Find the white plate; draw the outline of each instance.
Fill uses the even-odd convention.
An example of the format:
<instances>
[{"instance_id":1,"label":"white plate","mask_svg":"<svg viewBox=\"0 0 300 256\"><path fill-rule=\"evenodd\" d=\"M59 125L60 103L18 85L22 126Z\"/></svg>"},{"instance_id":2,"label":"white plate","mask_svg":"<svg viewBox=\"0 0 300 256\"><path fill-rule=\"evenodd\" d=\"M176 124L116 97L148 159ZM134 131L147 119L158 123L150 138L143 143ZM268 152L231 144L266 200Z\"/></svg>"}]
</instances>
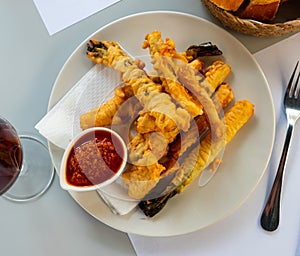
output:
<instances>
[{"instance_id":1,"label":"white plate","mask_svg":"<svg viewBox=\"0 0 300 256\"><path fill-rule=\"evenodd\" d=\"M204 228L221 220L233 212L243 203L258 184L267 166L273 145L275 129L275 121L273 104L269 88L263 73L253 57L243 45L227 32L215 25L198 17L180 13L162 11L141 13L120 19L100 29L79 45L64 65L54 85L49 103L49 109L94 65L85 56L87 41L92 38L117 41L131 53L136 56L145 55L145 51L141 47L145 35L155 29L159 30L164 38L168 37L174 40L178 51L182 51L192 44L196 44L210 41L217 45L223 52L226 61L232 68L232 73L227 80L234 90L236 99L247 99L255 104L255 115L226 148L222 165L213 179L209 184L201 188L195 182L181 194L176 196L170 200L165 208L155 217L147 219L139 210L125 216L113 215L100 199L96 192L87 192L81 193L71 192L71 195L78 204L90 214L100 221L118 230L126 232L148 236L168 236L184 234ZM50 144L50 150L56 170L58 171L64 151Z\"/></svg>"}]
</instances>

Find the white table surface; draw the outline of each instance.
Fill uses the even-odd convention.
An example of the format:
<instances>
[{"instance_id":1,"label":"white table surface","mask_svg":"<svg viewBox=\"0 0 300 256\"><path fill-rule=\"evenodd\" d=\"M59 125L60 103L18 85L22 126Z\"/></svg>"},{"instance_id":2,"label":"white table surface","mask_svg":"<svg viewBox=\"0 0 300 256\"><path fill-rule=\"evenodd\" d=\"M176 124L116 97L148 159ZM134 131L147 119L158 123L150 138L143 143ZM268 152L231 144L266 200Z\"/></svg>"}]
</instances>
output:
<instances>
[{"instance_id":1,"label":"white table surface","mask_svg":"<svg viewBox=\"0 0 300 256\"><path fill-rule=\"evenodd\" d=\"M66 60L79 43L100 27L118 18L138 12L154 10L166 10L181 11L202 17L220 25L203 7L200 0L153 0L149 1L141 0L124 0L56 34L52 36L49 35L34 5L32 0L15 1L11 0L0 0L0 29L1 33L0 48L0 104L1 114L11 121L19 131L36 132L34 126L46 112L51 89L58 73ZM98 221L88 214L64 191L60 188L57 175L53 184L47 193L40 199L31 203L21 204L12 203L0 197L0 233L1 255L21 256L86 255L136 255L127 235L111 228ZM287 37L267 38L256 38L229 31L235 36L253 53Z\"/></svg>"}]
</instances>

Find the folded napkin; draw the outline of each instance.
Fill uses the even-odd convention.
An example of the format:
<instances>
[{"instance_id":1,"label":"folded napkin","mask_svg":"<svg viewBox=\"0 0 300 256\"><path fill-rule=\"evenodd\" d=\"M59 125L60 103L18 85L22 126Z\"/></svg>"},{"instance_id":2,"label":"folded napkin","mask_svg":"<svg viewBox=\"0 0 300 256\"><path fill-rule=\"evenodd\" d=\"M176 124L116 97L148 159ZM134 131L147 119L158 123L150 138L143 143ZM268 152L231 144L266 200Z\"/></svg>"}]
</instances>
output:
<instances>
[{"instance_id":1,"label":"folded napkin","mask_svg":"<svg viewBox=\"0 0 300 256\"><path fill-rule=\"evenodd\" d=\"M92 67L71 89L37 124L35 127L39 132L42 135L55 145L63 149L65 149L73 137L77 135L81 131L80 124L80 115L89 111L93 108L103 104L106 101L113 96L114 89L121 84L120 75L111 68L105 67L99 64ZM136 207L139 202L128 197L126 192L122 186L121 178L116 182L97 191L104 201L114 209L114 212L121 215L126 214Z\"/></svg>"},{"instance_id":2,"label":"folded napkin","mask_svg":"<svg viewBox=\"0 0 300 256\"><path fill-rule=\"evenodd\" d=\"M266 198L274 179L281 153L287 125L285 116L282 110L282 100L287 83L297 60L300 60L300 32L278 43L255 54L254 55L264 72L269 83L274 102L276 115L276 139L270 163L269 168L257 188L242 206L233 214L224 220L209 227L190 234L173 237L147 237L136 235L128 234L134 247L137 255L142 256L158 255L163 256L196 255L233 256L272 255L279 256L283 255L288 256L300 255L300 246L299 242L300 232L300 221L299 184L300 180L299 163L300 148L299 146L300 134L299 130L300 120L294 132L293 139L287 164L287 169L283 191L283 199L282 204L280 226L277 231L272 233L266 232L260 227L259 221Z\"/></svg>"}]
</instances>

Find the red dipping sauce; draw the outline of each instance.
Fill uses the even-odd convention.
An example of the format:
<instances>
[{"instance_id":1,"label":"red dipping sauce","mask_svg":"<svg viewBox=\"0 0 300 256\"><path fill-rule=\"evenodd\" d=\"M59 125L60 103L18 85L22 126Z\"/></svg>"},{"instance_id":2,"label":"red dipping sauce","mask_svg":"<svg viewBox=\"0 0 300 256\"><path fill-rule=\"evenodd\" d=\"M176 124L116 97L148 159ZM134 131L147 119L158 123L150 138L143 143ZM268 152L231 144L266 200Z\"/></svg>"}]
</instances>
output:
<instances>
[{"instance_id":1,"label":"red dipping sauce","mask_svg":"<svg viewBox=\"0 0 300 256\"><path fill-rule=\"evenodd\" d=\"M109 130L92 130L80 136L70 149L66 159L65 170L65 180L68 185L79 187L84 187L97 185L105 182L115 176L124 165L125 157L125 150L121 140L113 133Z\"/></svg>"}]
</instances>

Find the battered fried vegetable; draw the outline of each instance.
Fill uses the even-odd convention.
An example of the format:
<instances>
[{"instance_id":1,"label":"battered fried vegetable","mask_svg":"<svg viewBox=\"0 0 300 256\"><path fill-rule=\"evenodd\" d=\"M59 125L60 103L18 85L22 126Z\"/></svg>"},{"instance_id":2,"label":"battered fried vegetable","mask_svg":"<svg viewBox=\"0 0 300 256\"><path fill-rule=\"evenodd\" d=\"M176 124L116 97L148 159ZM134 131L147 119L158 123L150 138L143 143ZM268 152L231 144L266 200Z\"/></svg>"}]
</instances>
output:
<instances>
[{"instance_id":1,"label":"battered fried vegetable","mask_svg":"<svg viewBox=\"0 0 300 256\"><path fill-rule=\"evenodd\" d=\"M188 66L184 55L179 56L176 51L174 42L169 39L163 41L159 32L155 31L145 37L143 48L148 47L152 56L152 62L154 69L163 82L163 89L170 95L185 109L189 111L193 117L203 114L203 105L209 119L209 123L212 133L212 140L214 144L224 143L224 125L218 114L216 109L218 104L211 99L212 92L215 88L217 83L215 83L213 88L208 85L203 87L204 84L198 82L202 79L197 77L197 73ZM153 172L150 176L142 172L150 172L145 167L141 167L141 159L137 158L135 153L139 154L143 154L142 162L142 166L147 163L154 167L155 160L161 160L157 156L152 154L153 147L150 146L149 139L144 140L147 143L133 143L134 139L129 146L135 150L130 150L134 153L134 157L130 157L131 160L135 158L134 164L140 168L133 167L126 170L122 177L124 182L128 187L129 194L136 199L140 199L146 196L149 192L157 183L165 172L162 168L155 169L151 169L155 174L156 179L146 180L146 178L153 178ZM145 104L142 112L137 122L137 131L141 134L147 134L151 132L162 132L168 145L172 142L180 131L170 120L164 117L171 116L172 110L168 100L164 100L167 94L161 93L156 95L149 101L150 107ZM179 82L178 76L193 89L195 97ZM149 137L139 135L139 139ZM161 103L166 101L166 105ZM155 128L160 127L160 131ZM160 147L164 144L160 142ZM167 170L173 170L173 167ZM156 123L160 122L159 126Z\"/></svg>"},{"instance_id":2,"label":"battered fried vegetable","mask_svg":"<svg viewBox=\"0 0 300 256\"><path fill-rule=\"evenodd\" d=\"M133 92L131 86L125 86L115 89L115 93L114 97L99 107L95 108L88 112L81 115L80 118L80 127L84 130L91 127L100 126L107 126L111 125L113 119L117 111L124 102L129 98L133 96Z\"/></svg>"},{"instance_id":3,"label":"battered fried vegetable","mask_svg":"<svg viewBox=\"0 0 300 256\"><path fill-rule=\"evenodd\" d=\"M221 140L224 133L223 124L216 110L217 102L214 102L210 97L217 86L222 83L220 74L224 70L218 69L218 74L214 74L215 66L210 69L212 75L209 76L216 79L211 87L210 83L199 81L204 78L198 76L194 69L191 69L189 65L185 65L188 61L183 54L178 54L175 49L175 45L173 41L167 38L165 44L161 37L161 35L158 31L154 31L151 33L146 35L143 48L149 48L150 54L152 57L153 68L162 79L163 81L164 89L177 100L179 104L189 111L193 117L203 114L203 108L204 108L207 116L209 117L212 133L216 132L213 136L216 141ZM182 56L179 59L184 61L178 62L178 56ZM225 79L228 74L225 74L221 77Z\"/></svg>"},{"instance_id":4,"label":"battered fried vegetable","mask_svg":"<svg viewBox=\"0 0 300 256\"><path fill-rule=\"evenodd\" d=\"M185 53L178 53L175 48L175 44L174 41L169 38L166 38L165 43L161 36L160 32L156 30L155 30L145 36L145 38L144 42L142 46L143 49L149 48L150 57L151 56L162 56L171 57L176 59L181 60L186 63L188 62Z\"/></svg>"},{"instance_id":5,"label":"battered fried vegetable","mask_svg":"<svg viewBox=\"0 0 300 256\"><path fill-rule=\"evenodd\" d=\"M211 139L209 133L200 144L200 150L194 150L184 161L182 167L182 171L177 173L177 177L173 181L179 194L181 192L201 173L201 171L204 169L213 161L218 154L222 148L211 148ZM242 100L236 102L234 106L226 112L225 116L226 130L226 144L228 144L236 134L248 121L252 116L254 112L254 105L250 102L246 100ZM191 168L189 167L192 158L197 159L196 165ZM186 175L186 169L190 170L192 171L188 171L188 175ZM215 152L212 155L212 150ZM184 176L187 179L183 179ZM182 179L184 181L182 184Z\"/></svg>"},{"instance_id":6,"label":"battered fried vegetable","mask_svg":"<svg viewBox=\"0 0 300 256\"><path fill-rule=\"evenodd\" d=\"M140 69L138 65L128 56L126 54L116 42L103 41L101 42L95 40L91 40L88 47L87 56L96 63L101 63L105 65L113 67L117 71L121 73L124 83L131 86L134 94L138 98L142 105L146 108L148 112L152 112L152 107L156 109L163 109L167 103L169 105L168 109L170 110L165 118L165 120L170 122L176 129L180 129L187 130L190 119L189 113L184 109L176 106L172 101L170 97L161 93L162 89L161 85L153 82L148 76L144 70ZM160 128L159 125L163 125L160 121L155 124ZM157 99L161 97L161 101Z\"/></svg>"},{"instance_id":7,"label":"battered fried vegetable","mask_svg":"<svg viewBox=\"0 0 300 256\"><path fill-rule=\"evenodd\" d=\"M175 45L173 41L167 38L165 43L161 37L161 33L157 31L153 31L152 33L147 35L143 44L143 48L149 47L151 55L167 56L177 58L175 59L180 59L185 62L190 61L189 66L198 71L203 70L204 63L200 61L199 57L205 56L218 55L223 53L214 45L210 43L206 43L195 46L196 45L191 46L183 53L177 53L175 49ZM80 120L81 128L84 129L95 126L107 126L111 124L112 119L119 108L125 100L133 95L132 90L130 85L125 87L116 89L114 97L103 105L91 110L91 111L82 115ZM105 52L109 47L104 43L95 40L91 40L88 46L88 57L97 63L101 62L102 63L109 62L109 60L103 60L103 56L105 56ZM191 109L192 104L198 105L199 103L193 103L194 99L188 94L186 89L182 86L173 86L173 95L178 95L183 103L183 107L187 107L187 109ZM141 69L144 68L144 64L137 60L132 61ZM122 54L122 52L115 50L116 53L125 58L126 54ZM210 81L213 84L217 84L226 77L223 74L223 79L219 79L219 82ZM143 119L151 119L147 114ZM209 73L214 73L211 67ZM210 75L210 77L218 77L215 75ZM196 115L196 113L192 110L192 114ZM168 87L172 88L172 84ZM102 57L100 62L100 56ZM127 63L130 63L129 59Z\"/></svg>"},{"instance_id":8,"label":"battered fried vegetable","mask_svg":"<svg viewBox=\"0 0 300 256\"><path fill-rule=\"evenodd\" d=\"M207 43L196 46L191 46L186 50L184 54L178 54L175 49L175 45L173 41L167 38L165 43L161 37L161 33L157 31L153 31L152 33L147 35L143 46L144 48L149 47L151 55L168 56L178 58L186 62L189 60L185 58L185 55L191 56L191 51L197 51L197 59L192 60L189 64L189 66L196 70L202 70L204 65L199 59L198 56L203 56L204 52L209 52L217 47ZM130 86L125 87L116 89L114 97L102 106L100 106L81 116L80 124L82 129L86 129L95 126L109 126L116 112L126 99L134 95ZM201 109L199 102L193 98L183 86L174 81L171 82L167 83L170 86L165 86L168 92L175 95L184 108L190 110L195 117ZM229 65L219 62L212 65L207 71L208 78L210 82L215 87L223 81L230 71ZM102 56L109 47L104 43L93 40L91 40L87 54L91 59L97 63L102 62L109 62L109 60L104 60ZM138 122L138 131L143 133L150 132L149 125L148 130L142 121L140 125ZM136 60L132 61L140 70L144 67L143 63ZM155 120L148 115L150 114L145 114L142 120ZM126 54L114 49L115 53L126 58ZM131 61L127 60L129 64ZM155 127L155 121L153 127Z\"/></svg>"},{"instance_id":9,"label":"battered fried vegetable","mask_svg":"<svg viewBox=\"0 0 300 256\"><path fill-rule=\"evenodd\" d=\"M195 147L184 160L182 165L179 170L176 174L172 181L172 185L171 185L174 189L170 192L158 198L150 200L141 201L139 206L146 216L153 217L165 206L169 199L178 194L182 192L213 160L217 155L221 148L214 150L214 153L212 154L211 142L210 133L201 142L200 147ZM242 100L235 103L235 104L231 109L227 111L225 115L226 131L226 143L229 143L236 134L244 125L250 119L254 112L254 108L253 104L246 100Z\"/></svg>"},{"instance_id":10,"label":"battered fried vegetable","mask_svg":"<svg viewBox=\"0 0 300 256\"><path fill-rule=\"evenodd\" d=\"M136 199L141 199L145 196L145 192L147 193L159 182L161 174L165 168L163 168L165 167L157 162L152 163L154 164L148 164L147 166L143 166L133 165L129 166L130 170L130 171L126 170L123 174L123 179L124 185L128 187L128 195L133 198Z\"/></svg>"},{"instance_id":11,"label":"battered fried vegetable","mask_svg":"<svg viewBox=\"0 0 300 256\"><path fill-rule=\"evenodd\" d=\"M198 141L199 135L202 135L209 127L209 122L204 114L195 118L196 125L191 127L187 132L182 133L177 137L175 141L170 144L170 148L168 153L169 157L176 160L185 152L186 152L189 147ZM217 111L223 111L232 101L234 97L232 90L228 84L225 83L220 85L217 89L215 93L218 100L222 107L223 108Z\"/></svg>"},{"instance_id":12,"label":"battered fried vegetable","mask_svg":"<svg viewBox=\"0 0 300 256\"><path fill-rule=\"evenodd\" d=\"M195 121L187 132L183 132L176 137L175 141L169 144L169 150L167 156L162 163L166 168L160 175L159 183L146 195L146 199L160 197L162 193L167 193L166 188L171 182L174 177L175 173L180 167L179 163L181 163L188 153L190 148L194 145L200 143L200 139L209 129L209 122L207 119L206 115L200 115L195 118ZM228 84L221 84L217 89L215 93L219 101L223 108L227 107L233 99L233 93L231 89ZM162 140L157 146L161 149L165 146ZM218 111L224 111L219 109Z\"/></svg>"},{"instance_id":13,"label":"battered fried vegetable","mask_svg":"<svg viewBox=\"0 0 300 256\"><path fill-rule=\"evenodd\" d=\"M192 96L184 86L180 84L177 78L177 69L182 65L186 65L188 61L185 56L177 53L175 47L175 43L171 39L167 38L165 43L161 37L161 33L155 30L151 33L146 35L145 40L143 46L144 49L149 48L149 52L152 59L153 67L156 73L160 78L163 82L164 90L172 96L181 106L189 111L193 117L203 113L201 104L196 98Z\"/></svg>"},{"instance_id":14,"label":"battered fried vegetable","mask_svg":"<svg viewBox=\"0 0 300 256\"><path fill-rule=\"evenodd\" d=\"M223 82L224 82L227 77L231 71L231 69L229 65L220 60L219 60L217 61L216 61L206 69L205 74L206 79L210 85L214 88L215 88Z\"/></svg>"},{"instance_id":15,"label":"battered fried vegetable","mask_svg":"<svg viewBox=\"0 0 300 256\"><path fill-rule=\"evenodd\" d=\"M113 68L120 73L125 86L115 91L115 96L103 105L81 116L81 124L82 128L98 125L102 126L109 125L113 122L122 123L130 114L118 110L132 95L138 102L138 108L130 107L137 119L133 124L136 129L137 134L130 138L128 146L130 164L122 175L124 185L128 187L128 195L136 199L146 199L160 184L161 192L164 196L157 199L145 200L139 204L147 216L153 216L162 209L169 199L183 190L210 163L214 160L218 153L225 145L225 132L227 142L251 116L243 111L243 118L237 109L247 112L247 108L239 107L241 103L234 106L225 116L226 126L220 113L221 109L228 105L233 98L230 86L223 84L230 71L230 66L221 61L216 61L204 71L204 64L198 57L223 54L214 45L210 44L189 47L184 53L177 53L174 41L168 38L164 42L159 31L154 31L145 37L143 48L149 48L154 71L151 77L143 70L145 64L128 56L116 42L91 40L87 49L87 56L96 63L100 63ZM180 152L175 150L176 142L179 133L183 133ZM210 131L198 146L198 135L204 131ZM214 94L215 89L221 84L222 90ZM175 164L164 160L175 158ZM190 127L195 117L197 126ZM176 161L183 153L187 154L178 161ZM199 132L195 136L194 132Z\"/></svg>"},{"instance_id":16,"label":"battered fried vegetable","mask_svg":"<svg viewBox=\"0 0 300 256\"><path fill-rule=\"evenodd\" d=\"M117 71L121 73L122 79L126 85L131 86L133 93L140 102L143 107L143 112L150 116L153 120L155 125L155 130L162 134L167 139L167 143L172 142L180 130L186 131L189 128L191 117L187 110L176 105L168 94L162 92L162 88L160 84L154 83L149 77L144 70L140 69L140 66L127 55L116 42L91 40L88 47L87 56L96 63L100 63L112 67ZM134 186L140 181L133 179L144 177L153 177L152 173L154 169L156 174L165 169L162 165L158 163L158 158L155 162L151 162L151 168L146 165L140 165L141 162L149 165L149 161L153 159L151 154L147 154L151 149L150 136L141 136L140 131L128 146L129 150L129 159L136 167L130 168L123 173L123 180L127 185L129 182L128 177L132 180L132 185L128 187L128 193L139 199L143 193L146 194L149 192L148 187L155 186L156 179L151 180L144 187L142 192L137 190L142 186ZM143 113L141 113L140 118L143 118ZM134 143L137 139L140 143ZM143 176L139 174L143 172ZM138 146L143 144L143 147Z\"/></svg>"}]
</instances>

